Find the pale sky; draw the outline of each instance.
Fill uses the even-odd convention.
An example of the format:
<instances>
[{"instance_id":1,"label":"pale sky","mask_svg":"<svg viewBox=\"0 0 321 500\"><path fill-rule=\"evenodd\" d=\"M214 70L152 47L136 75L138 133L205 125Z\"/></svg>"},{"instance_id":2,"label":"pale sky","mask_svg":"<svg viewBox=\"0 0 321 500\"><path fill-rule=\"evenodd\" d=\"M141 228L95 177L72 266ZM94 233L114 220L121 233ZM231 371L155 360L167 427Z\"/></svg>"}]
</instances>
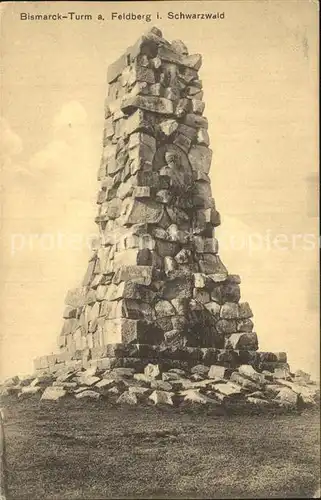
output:
<instances>
[{"instance_id":1,"label":"pale sky","mask_svg":"<svg viewBox=\"0 0 321 500\"><path fill-rule=\"evenodd\" d=\"M318 114L318 5L311 1L230 1L220 2L155 2L105 3L87 2L9 3L1 5L1 54L2 62L0 139L1 143L1 310L0 353L2 377L32 371L32 358L56 351L56 340L61 328L64 299L68 289L80 285L90 254L86 241L95 233L96 198L98 187L96 176L101 157L107 67L145 31L156 25L168 40L182 39L191 53L201 53L204 61L199 73L203 83L205 109L213 153L211 174L213 195L222 219L222 225L217 231L223 261L230 272L242 276L241 298L251 304L260 350L287 351L291 369L303 369L317 376L319 363L318 211ZM71 10L92 15L93 21L21 21L20 13L63 13ZM223 20L167 20L167 11L181 12L225 12ZM113 12L155 13L153 21L110 21ZM279 247L270 243L279 234ZM156 9L163 18L156 22ZM97 21L97 14L102 14L104 21Z\"/></svg>"}]
</instances>

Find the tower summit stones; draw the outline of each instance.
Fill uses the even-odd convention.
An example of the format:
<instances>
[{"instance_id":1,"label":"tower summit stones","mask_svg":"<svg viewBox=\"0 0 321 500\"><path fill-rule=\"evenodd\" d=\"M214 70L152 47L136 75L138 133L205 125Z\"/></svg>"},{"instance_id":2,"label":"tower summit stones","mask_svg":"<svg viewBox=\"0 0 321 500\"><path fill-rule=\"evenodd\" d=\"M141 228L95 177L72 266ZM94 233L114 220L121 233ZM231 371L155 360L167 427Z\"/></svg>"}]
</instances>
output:
<instances>
[{"instance_id":1,"label":"tower summit stones","mask_svg":"<svg viewBox=\"0 0 321 500\"><path fill-rule=\"evenodd\" d=\"M202 61L201 54L189 54L186 45L180 40L169 42L164 39L160 30L153 27L108 68L108 95L106 101L102 159L98 174L99 183L97 224L99 231L99 241L91 256L81 286L67 293L62 331L59 336L59 354L38 358L35 362L36 368L54 371L63 365L74 367L86 367L92 365L108 369L116 366L137 367L152 361L174 367L201 363L234 367L248 363L259 369L274 367L287 360L285 354L259 353L257 335L253 331L252 312L247 302L240 302L240 277L229 274L219 256L215 229L221 222L212 194L209 175L212 159L212 151L209 146L208 121L203 115L204 109L202 83L198 74Z\"/></svg>"}]
</instances>

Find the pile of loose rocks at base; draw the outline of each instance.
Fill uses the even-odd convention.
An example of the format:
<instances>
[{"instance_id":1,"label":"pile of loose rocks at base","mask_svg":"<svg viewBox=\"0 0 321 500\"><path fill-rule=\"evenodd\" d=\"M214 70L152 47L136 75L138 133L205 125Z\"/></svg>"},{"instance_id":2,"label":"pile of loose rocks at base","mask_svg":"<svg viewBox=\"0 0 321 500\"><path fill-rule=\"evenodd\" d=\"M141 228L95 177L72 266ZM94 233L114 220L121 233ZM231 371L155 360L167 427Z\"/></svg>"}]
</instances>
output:
<instances>
[{"instance_id":1,"label":"pile of loose rocks at base","mask_svg":"<svg viewBox=\"0 0 321 500\"><path fill-rule=\"evenodd\" d=\"M101 400L111 405L140 405L184 407L228 407L234 404L261 410L282 408L286 410L295 410L318 406L320 399L320 390L316 382L312 382L309 375L300 370L293 374L284 369L277 369L274 373L266 371L259 372L249 365L241 365L235 370L216 365L196 365L188 371L173 368L163 372L161 365L148 363L140 374L133 368L120 367L105 371L100 370L96 367L77 370L63 370L54 374L46 373L23 378L14 377L5 381L1 388L1 397L12 397L22 400L34 397L44 403L69 399Z\"/></svg>"}]
</instances>

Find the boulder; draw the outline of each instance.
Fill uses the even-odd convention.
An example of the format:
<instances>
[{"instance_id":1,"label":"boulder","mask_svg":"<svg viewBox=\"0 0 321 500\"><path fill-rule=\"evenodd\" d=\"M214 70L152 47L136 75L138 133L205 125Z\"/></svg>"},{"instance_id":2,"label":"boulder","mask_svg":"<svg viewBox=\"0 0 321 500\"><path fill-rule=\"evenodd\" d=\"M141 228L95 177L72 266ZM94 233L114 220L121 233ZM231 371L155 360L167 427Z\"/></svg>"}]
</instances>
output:
<instances>
[{"instance_id":1,"label":"boulder","mask_svg":"<svg viewBox=\"0 0 321 500\"><path fill-rule=\"evenodd\" d=\"M171 373L175 373L181 377L185 377L186 375L186 374L185 370L184 370L177 368L173 368L168 370L170 374Z\"/></svg>"},{"instance_id":2,"label":"boulder","mask_svg":"<svg viewBox=\"0 0 321 500\"><path fill-rule=\"evenodd\" d=\"M54 387L60 387L67 390L67 391L71 389L76 389L77 387L77 382L66 382L54 381L52 385Z\"/></svg>"},{"instance_id":3,"label":"boulder","mask_svg":"<svg viewBox=\"0 0 321 500\"><path fill-rule=\"evenodd\" d=\"M150 385L151 381L154 380L153 378L148 375L147 375L144 373L135 373L133 377L134 379L138 381L147 384L145 385Z\"/></svg>"},{"instance_id":4,"label":"boulder","mask_svg":"<svg viewBox=\"0 0 321 500\"><path fill-rule=\"evenodd\" d=\"M273 375L273 379L282 379L286 380L290 378L290 372L289 367L285 365L284 367L276 367L274 370Z\"/></svg>"},{"instance_id":5,"label":"boulder","mask_svg":"<svg viewBox=\"0 0 321 500\"><path fill-rule=\"evenodd\" d=\"M200 364L195 366L191 369L191 373L194 374L198 374L202 376L207 376L210 369L210 367Z\"/></svg>"},{"instance_id":6,"label":"boulder","mask_svg":"<svg viewBox=\"0 0 321 500\"><path fill-rule=\"evenodd\" d=\"M252 391L252 392L260 389L261 385L256 383L253 381L243 376L239 373L237 372L233 372L230 378L231 382L234 382L244 389Z\"/></svg>"},{"instance_id":7,"label":"boulder","mask_svg":"<svg viewBox=\"0 0 321 500\"><path fill-rule=\"evenodd\" d=\"M149 395L150 391L148 388L140 386L129 386L128 388L128 392L131 394L135 394L138 399L144 398L148 396L146 395ZM153 382L155 382L154 380Z\"/></svg>"},{"instance_id":8,"label":"boulder","mask_svg":"<svg viewBox=\"0 0 321 500\"><path fill-rule=\"evenodd\" d=\"M293 408L297 407L299 400L299 395L291 389L287 387L282 387L284 388L281 388L277 395L272 401L273 401L279 404L279 406L283 406L291 408Z\"/></svg>"},{"instance_id":9,"label":"boulder","mask_svg":"<svg viewBox=\"0 0 321 500\"><path fill-rule=\"evenodd\" d=\"M258 383L263 384L266 382L264 374L260 373L259 373L250 365L242 365L238 367L238 372L243 376Z\"/></svg>"},{"instance_id":10,"label":"boulder","mask_svg":"<svg viewBox=\"0 0 321 500\"><path fill-rule=\"evenodd\" d=\"M152 394L149 397L150 400L154 402L155 405L173 405L173 403L172 399L173 393L171 392L158 390L154 390Z\"/></svg>"},{"instance_id":11,"label":"boulder","mask_svg":"<svg viewBox=\"0 0 321 500\"><path fill-rule=\"evenodd\" d=\"M137 405L138 401L136 394L132 392L126 391L119 396L119 397L116 402L119 404Z\"/></svg>"},{"instance_id":12,"label":"boulder","mask_svg":"<svg viewBox=\"0 0 321 500\"><path fill-rule=\"evenodd\" d=\"M294 381L300 384L300 383L304 383L308 384L310 381L311 375L301 370L297 370L294 374Z\"/></svg>"},{"instance_id":13,"label":"boulder","mask_svg":"<svg viewBox=\"0 0 321 500\"><path fill-rule=\"evenodd\" d=\"M190 377L190 380L196 382L204 380L204 377L203 376L196 373L194 375L193 373Z\"/></svg>"},{"instance_id":14,"label":"boulder","mask_svg":"<svg viewBox=\"0 0 321 500\"><path fill-rule=\"evenodd\" d=\"M42 395L41 400L49 400L56 401L62 398L67 394L66 390L60 387L52 387L52 386L46 388Z\"/></svg>"},{"instance_id":15,"label":"boulder","mask_svg":"<svg viewBox=\"0 0 321 500\"><path fill-rule=\"evenodd\" d=\"M99 393L92 390L84 390L80 392L76 394L75 393L75 398L78 399L93 399L97 400L100 399L101 395Z\"/></svg>"},{"instance_id":16,"label":"boulder","mask_svg":"<svg viewBox=\"0 0 321 500\"><path fill-rule=\"evenodd\" d=\"M268 396L266 397L275 397L280 391L282 387L280 384L273 384L269 383L264 389L264 394Z\"/></svg>"},{"instance_id":17,"label":"boulder","mask_svg":"<svg viewBox=\"0 0 321 500\"><path fill-rule=\"evenodd\" d=\"M5 388L6 387L11 387L15 385L18 385L20 381L19 377L16 374L16 376L9 378L6 379L3 384Z\"/></svg>"},{"instance_id":18,"label":"boulder","mask_svg":"<svg viewBox=\"0 0 321 500\"><path fill-rule=\"evenodd\" d=\"M114 396L112 395L117 395L121 392L118 387L114 386L107 390L107 392L108 394Z\"/></svg>"},{"instance_id":19,"label":"boulder","mask_svg":"<svg viewBox=\"0 0 321 500\"><path fill-rule=\"evenodd\" d=\"M80 387L76 389L72 392L74 392L74 394L82 393L80 392L87 391L88 389L88 387L84 386L86 387Z\"/></svg>"},{"instance_id":20,"label":"boulder","mask_svg":"<svg viewBox=\"0 0 321 500\"><path fill-rule=\"evenodd\" d=\"M145 376L151 379L155 379L159 377L160 377L160 370L159 365L157 365L149 363L145 368L144 371Z\"/></svg>"},{"instance_id":21,"label":"boulder","mask_svg":"<svg viewBox=\"0 0 321 500\"><path fill-rule=\"evenodd\" d=\"M224 379L226 372L227 371L225 367L217 365L211 365L207 375L209 379Z\"/></svg>"},{"instance_id":22,"label":"boulder","mask_svg":"<svg viewBox=\"0 0 321 500\"><path fill-rule=\"evenodd\" d=\"M240 396L242 392L242 390L238 385L234 384L231 382L226 382L228 383L223 383L215 384L215 390L225 396L231 397Z\"/></svg>"},{"instance_id":23,"label":"boulder","mask_svg":"<svg viewBox=\"0 0 321 500\"><path fill-rule=\"evenodd\" d=\"M189 403L206 405L213 404L217 404L217 401L214 400L205 395L200 393L198 389L191 389L184 391L180 394L184 395L184 401Z\"/></svg>"},{"instance_id":24,"label":"boulder","mask_svg":"<svg viewBox=\"0 0 321 500\"><path fill-rule=\"evenodd\" d=\"M77 377L80 384L88 386L92 386L96 384L96 383L100 381L100 379L99 377L91 376L86 376L83 374L81 374L81 375Z\"/></svg>"},{"instance_id":25,"label":"boulder","mask_svg":"<svg viewBox=\"0 0 321 500\"><path fill-rule=\"evenodd\" d=\"M311 385L302 385L298 383L280 379L278 383L282 385L281 386L290 388L295 393L300 395L302 400L306 404L315 404L320 398L320 391L319 387Z\"/></svg>"},{"instance_id":26,"label":"boulder","mask_svg":"<svg viewBox=\"0 0 321 500\"><path fill-rule=\"evenodd\" d=\"M248 393L248 398L251 397L261 399L267 399L267 397L263 392L258 390L259 391L255 391L249 394Z\"/></svg>"},{"instance_id":27,"label":"boulder","mask_svg":"<svg viewBox=\"0 0 321 500\"><path fill-rule=\"evenodd\" d=\"M180 380L181 379L181 375L174 372L170 372L170 371L168 372L163 372L162 375L162 379L164 382L168 382Z\"/></svg>"},{"instance_id":28,"label":"boulder","mask_svg":"<svg viewBox=\"0 0 321 500\"><path fill-rule=\"evenodd\" d=\"M264 408L270 406L272 406L271 402L267 400L251 396L248 396L246 399L248 402L260 408Z\"/></svg>"},{"instance_id":29,"label":"boulder","mask_svg":"<svg viewBox=\"0 0 321 500\"><path fill-rule=\"evenodd\" d=\"M267 371L269 370L263 370L262 373L264 376L267 382L268 381L273 381L273 372Z\"/></svg>"},{"instance_id":30,"label":"boulder","mask_svg":"<svg viewBox=\"0 0 321 500\"><path fill-rule=\"evenodd\" d=\"M103 379L98 382L94 385L95 388L100 389L108 389L112 387L115 383L115 379L111 378L112 379Z\"/></svg>"},{"instance_id":31,"label":"boulder","mask_svg":"<svg viewBox=\"0 0 321 500\"><path fill-rule=\"evenodd\" d=\"M134 368L124 367L115 367L111 372L111 376L114 376L119 379L120 378L128 379L133 378L134 373L135 375L135 370Z\"/></svg>"}]
</instances>

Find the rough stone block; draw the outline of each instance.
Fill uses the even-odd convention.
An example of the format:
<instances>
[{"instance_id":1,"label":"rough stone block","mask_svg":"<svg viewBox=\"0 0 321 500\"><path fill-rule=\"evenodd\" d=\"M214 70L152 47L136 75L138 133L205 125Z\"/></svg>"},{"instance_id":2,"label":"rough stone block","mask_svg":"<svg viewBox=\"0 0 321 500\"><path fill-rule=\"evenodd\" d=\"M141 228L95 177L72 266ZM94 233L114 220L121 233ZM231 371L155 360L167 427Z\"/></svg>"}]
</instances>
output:
<instances>
[{"instance_id":1,"label":"rough stone block","mask_svg":"<svg viewBox=\"0 0 321 500\"><path fill-rule=\"evenodd\" d=\"M208 175L210 169L212 157L212 150L207 147L203 146L193 146L188 153L188 157L193 170L200 170Z\"/></svg>"},{"instance_id":2,"label":"rough stone block","mask_svg":"<svg viewBox=\"0 0 321 500\"><path fill-rule=\"evenodd\" d=\"M136 394L132 392L126 391L119 396L116 402L119 404L124 404L135 405L139 402L138 401Z\"/></svg>"},{"instance_id":3,"label":"rough stone block","mask_svg":"<svg viewBox=\"0 0 321 500\"><path fill-rule=\"evenodd\" d=\"M172 406L173 405L173 401L172 399L173 393L167 391L155 390L154 390L152 394L149 397L150 400L154 402L155 405L168 405Z\"/></svg>"},{"instance_id":4,"label":"rough stone block","mask_svg":"<svg viewBox=\"0 0 321 500\"><path fill-rule=\"evenodd\" d=\"M210 368L211 367L200 364L199 365L195 365L191 370L191 371L192 374L196 374L204 376L207 376L210 369Z\"/></svg>"},{"instance_id":5,"label":"rough stone block","mask_svg":"<svg viewBox=\"0 0 321 500\"><path fill-rule=\"evenodd\" d=\"M197 129L201 128L204 129L208 129L208 122L206 118L197 114L189 113L184 116L184 122L183 120L184 125Z\"/></svg>"},{"instance_id":6,"label":"rough stone block","mask_svg":"<svg viewBox=\"0 0 321 500\"><path fill-rule=\"evenodd\" d=\"M196 141L199 145L208 147L210 143L208 131L207 132L206 128L199 128L197 131Z\"/></svg>"},{"instance_id":7,"label":"rough stone block","mask_svg":"<svg viewBox=\"0 0 321 500\"><path fill-rule=\"evenodd\" d=\"M122 343L131 342L137 339L138 334L137 330L138 326L138 321L130 319L124 319L120 319L106 320L104 327L104 344L113 343Z\"/></svg>"},{"instance_id":8,"label":"rough stone block","mask_svg":"<svg viewBox=\"0 0 321 500\"><path fill-rule=\"evenodd\" d=\"M155 306L156 317L159 318L174 316L176 313L175 309L172 304L168 301L164 300L158 300L160 301L156 302Z\"/></svg>"},{"instance_id":9,"label":"rough stone block","mask_svg":"<svg viewBox=\"0 0 321 500\"><path fill-rule=\"evenodd\" d=\"M41 397L41 400L47 400L56 401L62 398L67 394L66 390L60 387L51 386L46 388Z\"/></svg>"},{"instance_id":10,"label":"rough stone block","mask_svg":"<svg viewBox=\"0 0 321 500\"><path fill-rule=\"evenodd\" d=\"M249 319L243 319L237 321L237 331L240 332L252 332L252 331L254 327L254 323Z\"/></svg>"},{"instance_id":11,"label":"rough stone block","mask_svg":"<svg viewBox=\"0 0 321 500\"><path fill-rule=\"evenodd\" d=\"M113 278L113 282L118 285L122 281L131 281L142 285L149 286L151 285L154 271L152 266L144 266L132 265L124 264L118 268Z\"/></svg>"},{"instance_id":12,"label":"rough stone block","mask_svg":"<svg viewBox=\"0 0 321 500\"><path fill-rule=\"evenodd\" d=\"M258 347L258 341L256 333L252 332L253 333L234 333L225 339L225 348L229 349L230 348L235 349L256 350Z\"/></svg>"},{"instance_id":13,"label":"rough stone block","mask_svg":"<svg viewBox=\"0 0 321 500\"><path fill-rule=\"evenodd\" d=\"M241 394L242 390L238 385L231 382L227 382L225 383L221 383L215 384L215 391L217 391L223 395L229 397L237 397Z\"/></svg>"},{"instance_id":14,"label":"rough stone block","mask_svg":"<svg viewBox=\"0 0 321 500\"><path fill-rule=\"evenodd\" d=\"M164 208L162 204L155 202L151 200L140 200L136 199L134 200L130 200L126 207L125 212L125 223L130 224L135 224L144 222L149 223L158 223L161 219L163 215Z\"/></svg>"},{"instance_id":15,"label":"rough stone block","mask_svg":"<svg viewBox=\"0 0 321 500\"><path fill-rule=\"evenodd\" d=\"M191 99L192 107L192 112L196 114L202 115L203 112L205 108L205 103L202 101L198 99Z\"/></svg>"},{"instance_id":16,"label":"rough stone block","mask_svg":"<svg viewBox=\"0 0 321 500\"><path fill-rule=\"evenodd\" d=\"M220 313L220 317L224 319L237 319L238 317L239 311L238 304L236 304L232 302L226 302L221 306Z\"/></svg>"},{"instance_id":17,"label":"rough stone block","mask_svg":"<svg viewBox=\"0 0 321 500\"><path fill-rule=\"evenodd\" d=\"M176 145L186 153L188 153L191 147L191 139L190 139L184 135L178 133L175 138L173 142L173 144L175 144Z\"/></svg>"},{"instance_id":18,"label":"rough stone block","mask_svg":"<svg viewBox=\"0 0 321 500\"><path fill-rule=\"evenodd\" d=\"M194 128L184 124L180 123L178 125L177 132L178 134L183 135L188 138L191 142L192 144L195 140L197 135L197 130ZM186 99L186 104L185 109L188 109L189 104ZM176 115L177 113L179 108L177 106L176 111Z\"/></svg>"},{"instance_id":19,"label":"rough stone block","mask_svg":"<svg viewBox=\"0 0 321 500\"><path fill-rule=\"evenodd\" d=\"M154 379L159 378L161 374L159 365L158 364L156 365L150 363L145 367L144 372L145 376L150 379Z\"/></svg>"},{"instance_id":20,"label":"rough stone block","mask_svg":"<svg viewBox=\"0 0 321 500\"><path fill-rule=\"evenodd\" d=\"M165 136L169 137L177 130L179 125L178 124L176 120L172 119L166 119L168 120L163 120L159 125L159 127L161 131Z\"/></svg>"},{"instance_id":21,"label":"rough stone block","mask_svg":"<svg viewBox=\"0 0 321 500\"><path fill-rule=\"evenodd\" d=\"M296 408L298 404L299 400L299 395L291 389L287 387L282 387L276 396L273 401L277 403L281 406L289 407L292 408Z\"/></svg>"},{"instance_id":22,"label":"rough stone block","mask_svg":"<svg viewBox=\"0 0 321 500\"><path fill-rule=\"evenodd\" d=\"M224 379L226 372L227 371L225 367L217 365L211 365L209 370L207 374L207 377L210 379Z\"/></svg>"},{"instance_id":23,"label":"rough stone block","mask_svg":"<svg viewBox=\"0 0 321 500\"><path fill-rule=\"evenodd\" d=\"M266 382L265 376L261 373L259 373L250 365L242 365L238 367L238 372L243 376L258 383L263 384Z\"/></svg>"},{"instance_id":24,"label":"rough stone block","mask_svg":"<svg viewBox=\"0 0 321 500\"><path fill-rule=\"evenodd\" d=\"M155 74L152 68L149 68L135 64L130 69L128 76L127 84L131 86L135 85L136 82L144 82L150 84L156 83L155 82Z\"/></svg>"},{"instance_id":25,"label":"rough stone block","mask_svg":"<svg viewBox=\"0 0 321 500\"><path fill-rule=\"evenodd\" d=\"M193 279L192 274L181 273L183 274L173 275L169 281L165 282L163 290L163 298L170 301L176 299L191 298L193 291Z\"/></svg>"},{"instance_id":26,"label":"rough stone block","mask_svg":"<svg viewBox=\"0 0 321 500\"><path fill-rule=\"evenodd\" d=\"M242 319L247 319L253 317L253 313L248 303L249 302L239 303L239 318Z\"/></svg>"},{"instance_id":27,"label":"rough stone block","mask_svg":"<svg viewBox=\"0 0 321 500\"><path fill-rule=\"evenodd\" d=\"M253 391L251 392L256 391L261 389L261 385L248 378L237 372L233 372L230 377L230 381L235 383L241 387L246 390Z\"/></svg>"},{"instance_id":28,"label":"rough stone block","mask_svg":"<svg viewBox=\"0 0 321 500\"><path fill-rule=\"evenodd\" d=\"M75 393L75 398L78 399L91 399L96 400L100 399L101 395L99 393L92 390L80 390L82 391L76 394Z\"/></svg>"},{"instance_id":29,"label":"rough stone block","mask_svg":"<svg viewBox=\"0 0 321 500\"><path fill-rule=\"evenodd\" d=\"M229 334L236 332L236 323L234 320L226 319L220 319L216 322L215 327L218 333L221 333L226 335Z\"/></svg>"},{"instance_id":30,"label":"rough stone block","mask_svg":"<svg viewBox=\"0 0 321 500\"><path fill-rule=\"evenodd\" d=\"M138 108L153 112L158 114L165 115L172 115L174 111L173 104L171 100L161 97L151 96L138 96L140 95L132 97L126 97L122 99L121 104L121 110L125 113L131 114L133 112Z\"/></svg>"},{"instance_id":31,"label":"rough stone block","mask_svg":"<svg viewBox=\"0 0 321 500\"><path fill-rule=\"evenodd\" d=\"M210 254L202 254L199 262L200 270L204 273L210 276L211 279L215 282L219 282L225 280L227 275L227 270L218 255Z\"/></svg>"},{"instance_id":32,"label":"rough stone block","mask_svg":"<svg viewBox=\"0 0 321 500\"><path fill-rule=\"evenodd\" d=\"M213 301L204 304L206 308L211 314L217 318L218 318L220 314L220 310L221 306L215 302Z\"/></svg>"}]
</instances>

